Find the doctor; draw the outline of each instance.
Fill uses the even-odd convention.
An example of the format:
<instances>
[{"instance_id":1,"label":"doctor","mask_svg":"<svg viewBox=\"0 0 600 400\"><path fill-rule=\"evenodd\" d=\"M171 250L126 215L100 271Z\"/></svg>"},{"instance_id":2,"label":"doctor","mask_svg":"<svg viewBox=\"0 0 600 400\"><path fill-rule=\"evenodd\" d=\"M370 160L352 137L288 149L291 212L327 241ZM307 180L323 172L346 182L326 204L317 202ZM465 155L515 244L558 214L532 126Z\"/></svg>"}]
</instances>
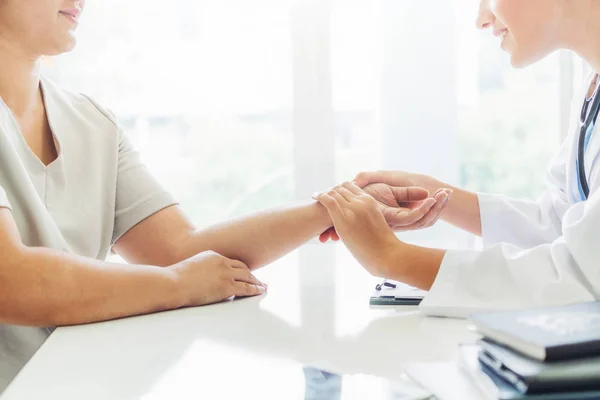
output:
<instances>
[{"instance_id":1,"label":"doctor","mask_svg":"<svg viewBox=\"0 0 600 400\"><path fill-rule=\"evenodd\" d=\"M537 201L518 200L499 195L479 194L455 188L448 205L439 212L442 219L469 232L483 237L485 251L448 251L417 247L399 241L387 225L372 199L359 188L375 182L396 186L420 186L433 190L449 186L431 177L405 172L379 172L359 174L354 182L341 185L315 196L331 213L337 234L366 269L375 275L401 281L430 291L420 308L428 315L462 317L473 311L484 309L505 309L555 305L600 300L600 135L595 128L600 102L599 86L600 56L600 0L482 0L477 25L481 29L488 29L501 39L501 47L510 54L513 66L525 67L560 49L573 50L589 63L595 72L575 99L569 135L549 167L547 188ZM322 235L322 240L329 238L330 232Z\"/></svg>"}]
</instances>

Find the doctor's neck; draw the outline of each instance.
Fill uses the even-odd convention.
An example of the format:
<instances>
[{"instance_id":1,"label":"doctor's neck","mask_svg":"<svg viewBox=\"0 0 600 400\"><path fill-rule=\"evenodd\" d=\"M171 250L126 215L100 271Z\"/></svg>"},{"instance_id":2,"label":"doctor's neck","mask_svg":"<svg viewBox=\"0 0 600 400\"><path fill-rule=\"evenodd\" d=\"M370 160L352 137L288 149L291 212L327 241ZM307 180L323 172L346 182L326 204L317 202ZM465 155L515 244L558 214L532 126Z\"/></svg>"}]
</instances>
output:
<instances>
[{"instance_id":1,"label":"doctor's neck","mask_svg":"<svg viewBox=\"0 0 600 400\"><path fill-rule=\"evenodd\" d=\"M573 51L583 58L592 68L596 73L600 73L600 1L594 0L576 0L568 2L569 6L563 11L563 23L560 29L563 34L563 42L562 47Z\"/></svg>"},{"instance_id":2,"label":"doctor's neck","mask_svg":"<svg viewBox=\"0 0 600 400\"><path fill-rule=\"evenodd\" d=\"M36 106L41 97L39 88L41 57L28 54L24 49L19 47L18 41L14 41L9 37L0 35L0 75L0 96L16 116L19 116L30 113Z\"/></svg>"}]
</instances>

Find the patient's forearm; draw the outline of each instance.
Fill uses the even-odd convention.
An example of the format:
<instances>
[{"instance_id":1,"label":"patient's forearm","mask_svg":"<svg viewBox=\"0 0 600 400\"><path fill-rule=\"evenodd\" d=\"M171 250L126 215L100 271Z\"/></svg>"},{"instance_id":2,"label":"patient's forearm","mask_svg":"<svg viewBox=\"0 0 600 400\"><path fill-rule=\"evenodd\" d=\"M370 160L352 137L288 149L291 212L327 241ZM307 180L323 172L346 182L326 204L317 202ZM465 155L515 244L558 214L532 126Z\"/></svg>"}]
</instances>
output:
<instances>
[{"instance_id":1,"label":"patient's forearm","mask_svg":"<svg viewBox=\"0 0 600 400\"><path fill-rule=\"evenodd\" d=\"M9 250L4 248L4 259L0 261L0 323L30 326L58 326L94 322L170 309L181 306L176 284L172 273L166 269L151 266L114 264L44 248L23 248L19 251L10 250L11 255L6 257Z\"/></svg>"},{"instance_id":2,"label":"patient's forearm","mask_svg":"<svg viewBox=\"0 0 600 400\"><path fill-rule=\"evenodd\" d=\"M183 244L181 257L185 258L206 250L212 250L230 258L242 261L251 269L259 268L274 261L322 233L332 225L329 215L323 206L315 202L307 202L263 211L216 225L206 229L197 230L190 235L188 240Z\"/></svg>"}]
</instances>

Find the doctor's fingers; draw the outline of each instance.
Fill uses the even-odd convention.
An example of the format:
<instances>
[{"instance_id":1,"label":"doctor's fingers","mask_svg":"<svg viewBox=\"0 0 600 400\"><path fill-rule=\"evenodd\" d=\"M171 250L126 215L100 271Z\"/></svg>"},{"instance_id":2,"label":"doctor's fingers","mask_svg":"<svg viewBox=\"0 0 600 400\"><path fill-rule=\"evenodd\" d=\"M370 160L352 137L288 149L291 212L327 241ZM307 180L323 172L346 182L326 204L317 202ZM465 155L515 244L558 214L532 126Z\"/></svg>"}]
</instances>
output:
<instances>
[{"instance_id":1,"label":"doctor's fingers","mask_svg":"<svg viewBox=\"0 0 600 400\"><path fill-rule=\"evenodd\" d=\"M352 183L347 182L341 186L336 186L335 191L341 195L347 202L344 206L355 214L360 214L369 213L375 211L381 213L379 203L374 198Z\"/></svg>"},{"instance_id":2,"label":"doctor's fingers","mask_svg":"<svg viewBox=\"0 0 600 400\"><path fill-rule=\"evenodd\" d=\"M333 226L329 231L329 238L333 241L339 241L340 239L339 235L338 235L336 230Z\"/></svg>"},{"instance_id":3,"label":"doctor's fingers","mask_svg":"<svg viewBox=\"0 0 600 400\"><path fill-rule=\"evenodd\" d=\"M343 210L337 199L327 193L321 193L314 198L325 207L333 220L334 226L341 222L345 218Z\"/></svg>"},{"instance_id":4,"label":"doctor's fingers","mask_svg":"<svg viewBox=\"0 0 600 400\"><path fill-rule=\"evenodd\" d=\"M340 239L334 227L331 227L326 231L322 233L319 237L319 239L321 243L325 243L330 240L334 241L339 241Z\"/></svg>"},{"instance_id":5,"label":"doctor's fingers","mask_svg":"<svg viewBox=\"0 0 600 400\"><path fill-rule=\"evenodd\" d=\"M341 186L352 193L357 196L363 195L367 195L368 197L368 194L363 191L358 185L352 182L344 182Z\"/></svg>"},{"instance_id":6,"label":"doctor's fingers","mask_svg":"<svg viewBox=\"0 0 600 400\"><path fill-rule=\"evenodd\" d=\"M328 194L333 195L331 194L336 193L339 195L348 203L352 202L356 197L356 195L345 187L343 186L335 186L331 192Z\"/></svg>"},{"instance_id":7,"label":"doctor's fingers","mask_svg":"<svg viewBox=\"0 0 600 400\"><path fill-rule=\"evenodd\" d=\"M424 217L419 221L415 224L414 229L422 229L427 228L432 226L440 219L441 213L448 203L452 192L448 190L444 190L435 196L436 203Z\"/></svg>"},{"instance_id":8,"label":"doctor's fingers","mask_svg":"<svg viewBox=\"0 0 600 400\"><path fill-rule=\"evenodd\" d=\"M352 198L348 198L348 199L341 193L340 192L336 186L335 188L331 189L327 194L333 198L335 199L342 209L347 208L352 200Z\"/></svg>"},{"instance_id":9,"label":"doctor's fingers","mask_svg":"<svg viewBox=\"0 0 600 400\"><path fill-rule=\"evenodd\" d=\"M329 229L319 235L319 240L321 243L325 243L331 239L332 239L332 229L334 228L329 228Z\"/></svg>"},{"instance_id":10,"label":"doctor's fingers","mask_svg":"<svg viewBox=\"0 0 600 400\"><path fill-rule=\"evenodd\" d=\"M366 193L360 188L356 185L349 182L345 182L340 186L336 186L335 190L339 193L350 203L360 203L359 205L369 205L370 200L372 200L372 196ZM367 202L366 204L362 203Z\"/></svg>"}]
</instances>

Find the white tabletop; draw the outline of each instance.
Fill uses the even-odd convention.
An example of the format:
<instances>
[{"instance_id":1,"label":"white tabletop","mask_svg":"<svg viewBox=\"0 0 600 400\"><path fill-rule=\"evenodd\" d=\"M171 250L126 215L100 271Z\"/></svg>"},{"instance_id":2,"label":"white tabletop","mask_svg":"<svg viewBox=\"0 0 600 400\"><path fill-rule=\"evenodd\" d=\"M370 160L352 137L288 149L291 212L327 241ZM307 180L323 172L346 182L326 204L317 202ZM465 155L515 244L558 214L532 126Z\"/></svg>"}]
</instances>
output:
<instances>
[{"instance_id":1,"label":"white tabletop","mask_svg":"<svg viewBox=\"0 0 600 400\"><path fill-rule=\"evenodd\" d=\"M269 293L261 297L231 301L211 306L180 310L89 325L57 329L4 393L2 400L42 399L46 400L165 399L354 399L401 398L402 384L395 382L403 376L403 365L414 362L456 360L458 342L471 342L476 338L467 328L469 323L461 320L426 318L414 307L369 307L369 296L376 281L357 264L342 246L310 244L256 274L270 285ZM307 375L321 377L319 369L345 375L343 384L338 381L338 396L308 396L309 387Z\"/></svg>"}]
</instances>

